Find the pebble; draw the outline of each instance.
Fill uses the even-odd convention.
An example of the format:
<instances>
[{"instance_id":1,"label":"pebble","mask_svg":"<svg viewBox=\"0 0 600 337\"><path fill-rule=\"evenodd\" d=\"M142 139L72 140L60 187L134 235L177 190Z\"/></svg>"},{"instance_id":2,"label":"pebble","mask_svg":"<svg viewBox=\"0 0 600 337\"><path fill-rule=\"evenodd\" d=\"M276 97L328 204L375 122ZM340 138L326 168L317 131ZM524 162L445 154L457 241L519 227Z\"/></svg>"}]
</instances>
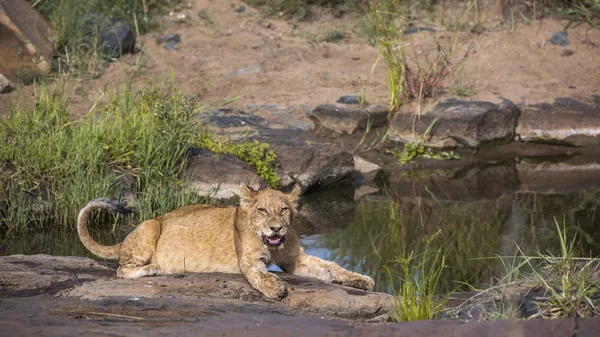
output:
<instances>
[{"instance_id":1,"label":"pebble","mask_svg":"<svg viewBox=\"0 0 600 337\"><path fill-rule=\"evenodd\" d=\"M561 31L554 34L549 41L551 44L559 46L564 46L569 45L568 35L568 31Z\"/></svg>"}]
</instances>

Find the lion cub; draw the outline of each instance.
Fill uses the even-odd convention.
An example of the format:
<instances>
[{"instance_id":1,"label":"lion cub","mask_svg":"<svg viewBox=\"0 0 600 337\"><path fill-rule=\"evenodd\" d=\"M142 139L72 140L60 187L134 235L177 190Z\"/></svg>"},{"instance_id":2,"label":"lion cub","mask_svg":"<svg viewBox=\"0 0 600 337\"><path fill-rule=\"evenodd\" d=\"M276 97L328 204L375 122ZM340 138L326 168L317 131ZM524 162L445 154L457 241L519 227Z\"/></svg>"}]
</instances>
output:
<instances>
[{"instance_id":1,"label":"lion cub","mask_svg":"<svg viewBox=\"0 0 600 337\"><path fill-rule=\"evenodd\" d=\"M241 273L253 287L269 298L282 299L287 293L285 285L275 274L268 272L267 266L272 263L279 266L285 272L297 275L306 276L365 290L372 290L374 283L370 277L346 270L335 263L306 254L300 244L298 237L290 226L297 211L296 207L300 196L300 189L297 185L289 194L268 188L256 191L244 184L240 185L240 206L191 205L180 208L141 223L119 244L112 246L104 246L93 240L87 230L88 220L93 210L102 208L123 213L131 212L124 205L104 197L92 201L79 212L77 228L80 239L87 249L99 257L120 260L117 276L123 278L138 278L144 276L188 272L212 272Z\"/></svg>"}]
</instances>

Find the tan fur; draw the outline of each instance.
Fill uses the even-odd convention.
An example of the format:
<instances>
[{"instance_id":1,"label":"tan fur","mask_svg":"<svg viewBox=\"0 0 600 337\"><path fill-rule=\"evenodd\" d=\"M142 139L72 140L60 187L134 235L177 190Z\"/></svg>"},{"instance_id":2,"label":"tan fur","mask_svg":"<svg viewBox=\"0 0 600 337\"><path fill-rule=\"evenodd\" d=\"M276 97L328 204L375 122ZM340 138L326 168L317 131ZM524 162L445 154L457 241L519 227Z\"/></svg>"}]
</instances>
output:
<instances>
[{"instance_id":1,"label":"tan fur","mask_svg":"<svg viewBox=\"0 0 600 337\"><path fill-rule=\"evenodd\" d=\"M187 272L211 272L242 273L251 285L269 298L282 298L287 294L285 284L274 274L267 271L267 266L272 263L289 273L316 278L328 282L337 283L365 290L372 290L374 283L370 277L349 271L332 262L323 260L305 253L296 234L290 226L296 213L300 190L298 186L288 194L270 189L254 191L244 184L240 185L240 206L189 205L140 223L125 239L123 243L109 247L100 245L89 236L86 223L93 209L101 208L117 209L106 198L91 202L82 209L78 221L78 230L81 241L93 253L101 257L121 260L116 274L122 278L138 278L143 276ZM280 246L267 245L262 237L277 238L274 233L285 238Z\"/></svg>"}]
</instances>

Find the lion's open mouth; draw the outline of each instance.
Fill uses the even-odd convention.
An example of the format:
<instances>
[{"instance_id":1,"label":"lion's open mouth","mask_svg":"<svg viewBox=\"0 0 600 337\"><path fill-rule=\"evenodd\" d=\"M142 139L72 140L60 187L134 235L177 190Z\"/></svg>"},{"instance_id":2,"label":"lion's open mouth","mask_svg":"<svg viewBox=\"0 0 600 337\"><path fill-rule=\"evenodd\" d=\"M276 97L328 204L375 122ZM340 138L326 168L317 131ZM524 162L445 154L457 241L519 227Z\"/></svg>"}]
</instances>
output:
<instances>
[{"instance_id":1,"label":"lion's open mouth","mask_svg":"<svg viewBox=\"0 0 600 337\"><path fill-rule=\"evenodd\" d=\"M280 246L282 243L283 245L284 238L283 236L275 235L268 237L264 235L263 236L263 242L268 246Z\"/></svg>"}]
</instances>

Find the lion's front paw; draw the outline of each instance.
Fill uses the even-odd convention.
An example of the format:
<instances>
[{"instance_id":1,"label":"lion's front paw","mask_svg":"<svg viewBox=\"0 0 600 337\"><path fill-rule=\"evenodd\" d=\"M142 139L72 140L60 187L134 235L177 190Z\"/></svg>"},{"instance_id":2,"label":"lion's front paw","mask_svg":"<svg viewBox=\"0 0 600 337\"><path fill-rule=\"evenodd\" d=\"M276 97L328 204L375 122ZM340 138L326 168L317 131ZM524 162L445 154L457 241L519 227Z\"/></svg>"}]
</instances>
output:
<instances>
[{"instance_id":1,"label":"lion's front paw","mask_svg":"<svg viewBox=\"0 0 600 337\"><path fill-rule=\"evenodd\" d=\"M267 274L263 277L261 289L257 289L260 291L267 297L270 298L280 300L287 296L287 290L285 284L279 278L272 274Z\"/></svg>"},{"instance_id":2,"label":"lion's front paw","mask_svg":"<svg viewBox=\"0 0 600 337\"><path fill-rule=\"evenodd\" d=\"M368 276L357 274L355 276L350 278L341 284L351 287L368 291L372 290L374 286L374 282L372 278Z\"/></svg>"}]
</instances>

